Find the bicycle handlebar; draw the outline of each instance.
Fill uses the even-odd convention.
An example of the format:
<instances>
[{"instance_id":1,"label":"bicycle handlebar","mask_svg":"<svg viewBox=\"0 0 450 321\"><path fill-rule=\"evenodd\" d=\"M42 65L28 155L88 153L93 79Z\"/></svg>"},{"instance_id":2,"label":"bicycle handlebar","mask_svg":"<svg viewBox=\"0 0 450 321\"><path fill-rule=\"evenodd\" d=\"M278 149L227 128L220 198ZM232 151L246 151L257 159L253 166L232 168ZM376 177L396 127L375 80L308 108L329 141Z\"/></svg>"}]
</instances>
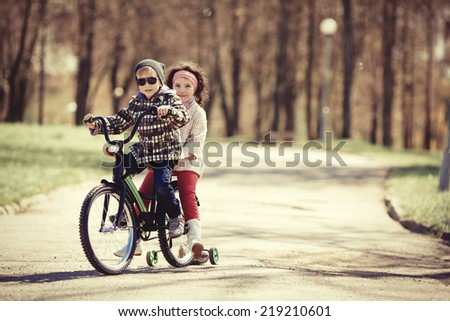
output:
<instances>
[{"instance_id":1,"label":"bicycle handlebar","mask_svg":"<svg viewBox=\"0 0 450 321\"><path fill-rule=\"evenodd\" d=\"M135 123L129 136L125 140L121 141L111 141L109 135L106 121L104 117L100 116L91 117L91 118L83 122L86 123L93 123L98 120L101 122L102 127L106 142L112 145L118 145L119 143L126 144L132 140L143 117L144 117L151 114L156 115L157 111L156 107L151 107L150 110L146 111L139 115ZM166 118L169 115L173 114L172 109L169 109L168 114L162 118Z\"/></svg>"}]
</instances>

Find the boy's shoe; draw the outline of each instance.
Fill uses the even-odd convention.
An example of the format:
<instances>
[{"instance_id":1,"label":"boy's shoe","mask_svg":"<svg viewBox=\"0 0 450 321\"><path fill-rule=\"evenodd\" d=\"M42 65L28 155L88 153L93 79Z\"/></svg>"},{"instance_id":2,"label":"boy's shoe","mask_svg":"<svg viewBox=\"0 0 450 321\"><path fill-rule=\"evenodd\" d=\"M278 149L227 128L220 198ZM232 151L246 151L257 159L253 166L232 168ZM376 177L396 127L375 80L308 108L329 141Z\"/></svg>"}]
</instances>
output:
<instances>
[{"instance_id":1,"label":"boy's shoe","mask_svg":"<svg viewBox=\"0 0 450 321\"><path fill-rule=\"evenodd\" d=\"M184 234L184 220L183 215L180 214L178 217L169 219L169 237L173 239L176 238L177 238Z\"/></svg>"},{"instance_id":2,"label":"boy's shoe","mask_svg":"<svg viewBox=\"0 0 450 321\"><path fill-rule=\"evenodd\" d=\"M142 255L142 242L139 240L136 245L135 252L134 251L134 256L138 256ZM124 247L120 249L113 253L115 256L119 257L123 257L127 248L127 246L124 246Z\"/></svg>"}]
</instances>

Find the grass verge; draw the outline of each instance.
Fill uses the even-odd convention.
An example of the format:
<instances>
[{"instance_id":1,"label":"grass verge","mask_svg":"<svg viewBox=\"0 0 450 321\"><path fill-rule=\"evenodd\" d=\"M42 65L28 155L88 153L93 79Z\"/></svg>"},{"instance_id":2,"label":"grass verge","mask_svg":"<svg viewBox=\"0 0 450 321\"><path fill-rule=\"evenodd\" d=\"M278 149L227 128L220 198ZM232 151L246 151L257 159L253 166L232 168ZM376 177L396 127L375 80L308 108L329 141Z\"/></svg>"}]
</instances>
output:
<instances>
[{"instance_id":1,"label":"grass verge","mask_svg":"<svg viewBox=\"0 0 450 321\"><path fill-rule=\"evenodd\" d=\"M0 130L2 138L0 142L0 205L6 205L37 194L46 193L58 187L98 177L107 172L99 166L103 157L102 148L104 141L100 138L92 138L85 127L78 127L58 125L52 126L41 126L21 124L10 124L0 123Z\"/></svg>"},{"instance_id":2,"label":"grass verge","mask_svg":"<svg viewBox=\"0 0 450 321\"><path fill-rule=\"evenodd\" d=\"M367 143L350 141L345 148L347 152L358 153L368 156L392 168L392 170L386 182L386 192L389 198L394 199L400 210L399 214L402 220L412 220L430 228L437 236L441 237L445 233L450 233L450 191L439 192L438 188L439 184L439 175L442 157L442 152L409 151L390 149L379 146L374 146Z\"/></svg>"}]
</instances>

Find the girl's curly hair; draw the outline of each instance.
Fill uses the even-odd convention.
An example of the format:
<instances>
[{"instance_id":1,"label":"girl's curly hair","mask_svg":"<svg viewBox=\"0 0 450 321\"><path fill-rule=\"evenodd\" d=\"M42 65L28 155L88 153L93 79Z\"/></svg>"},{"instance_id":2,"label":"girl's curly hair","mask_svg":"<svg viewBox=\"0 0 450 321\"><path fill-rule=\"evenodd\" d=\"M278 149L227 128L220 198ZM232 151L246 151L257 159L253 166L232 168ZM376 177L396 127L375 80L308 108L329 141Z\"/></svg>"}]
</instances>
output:
<instances>
[{"instance_id":1,"label":"girl's curly hair","mask_svg":"<svg viewBox=\"0 0 450 321\"><path fill-rule=\"evenodd\" d=\"M201 67L196 64L192 62L186 61L188 62L183 61L169 67L167 72L166 83L170 88L173 88L173 77L176 72L183 70L191 72L197 78L198 84L196 91L194 94L195 99L200 106L204 108L207 101L209 97L209 86L207 78L204 72Z\"/></svg>"}]
</instances>

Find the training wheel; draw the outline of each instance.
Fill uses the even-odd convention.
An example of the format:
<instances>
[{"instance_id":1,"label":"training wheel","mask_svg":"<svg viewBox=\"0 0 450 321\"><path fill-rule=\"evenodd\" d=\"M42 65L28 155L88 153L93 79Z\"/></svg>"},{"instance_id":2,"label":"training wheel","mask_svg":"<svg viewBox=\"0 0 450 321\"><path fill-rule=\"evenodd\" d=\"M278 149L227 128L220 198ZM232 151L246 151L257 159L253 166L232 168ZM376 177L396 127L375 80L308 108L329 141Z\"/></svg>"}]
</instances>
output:
<instances>
[{"instance_id":1,"label":"training wheel","mask_svg":"<svg viewBox=\"0 0 450 321\"><path fill-rule=\"evenodd\" d=\"M157 253L155 250L151 250L153 251L148 251L146 257L147 264L151 267L155 267L156 266L158 262L158 258Z\"/></svg>"},{"instance_id":2,"label":"training wheel","mask_svg":"<svg viewBox=\"0 0 450 321\"><path fill-rule=\"evenodd\" d=\"M219 259L219 254L218 249L213 247L214 248L210 248L208 252L209 252L209 258L210 262L212 265L216 265L218 263Z\"/></svg>"}]
</instances>

